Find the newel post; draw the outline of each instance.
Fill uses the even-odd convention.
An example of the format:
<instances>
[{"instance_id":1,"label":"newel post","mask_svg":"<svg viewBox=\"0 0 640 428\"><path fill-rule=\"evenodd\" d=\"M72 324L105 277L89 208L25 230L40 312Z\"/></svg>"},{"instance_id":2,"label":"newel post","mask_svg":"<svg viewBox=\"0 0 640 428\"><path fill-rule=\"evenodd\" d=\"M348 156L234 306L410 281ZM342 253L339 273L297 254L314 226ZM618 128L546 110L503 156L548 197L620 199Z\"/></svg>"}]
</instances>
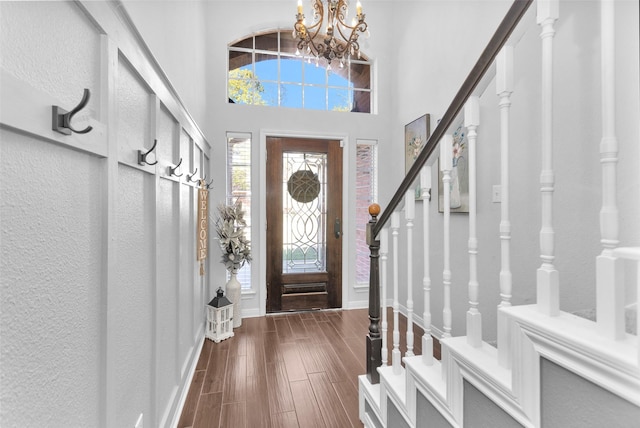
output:
<instances>
[{"instance_id":1,"label":"newel post","mask_svg":"<svg viewBox=\"0 0 640 428\"><path fill-rule=\"evenodd\" d=\"M371 219L367 225L367 243L370 249L370 277L369 300L369 314L370 324L366 342L367 374L367 378L371 384L379 384L379 375L377 368L381 366L382 362L381 357L381 348L382 340L380 332L380 314L381 310L380 297L379 256L380 242L373 234L373 230L377 223L377 217L380 212L380 206L376 204L369 205L369 212Z\"/></svg>"}]
</instances>

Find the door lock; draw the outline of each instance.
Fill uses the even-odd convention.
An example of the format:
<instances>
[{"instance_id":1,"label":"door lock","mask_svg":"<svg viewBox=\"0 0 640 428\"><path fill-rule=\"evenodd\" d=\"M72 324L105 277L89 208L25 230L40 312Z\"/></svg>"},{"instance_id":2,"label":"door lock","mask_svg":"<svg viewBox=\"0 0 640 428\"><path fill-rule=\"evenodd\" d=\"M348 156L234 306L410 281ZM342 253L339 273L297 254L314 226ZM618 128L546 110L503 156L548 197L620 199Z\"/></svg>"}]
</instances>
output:
<instances>
[{"instance_id":1,"label":"door lock","mask_svg":"<svg viewBox=\"0 0 640 428\"><path fill-rule=\"evenodd\" d=\"M336 239L339 239L341 236L341 222L339 218L336 218L334 224L334 235Z\"/></svg>"}]
</instances>

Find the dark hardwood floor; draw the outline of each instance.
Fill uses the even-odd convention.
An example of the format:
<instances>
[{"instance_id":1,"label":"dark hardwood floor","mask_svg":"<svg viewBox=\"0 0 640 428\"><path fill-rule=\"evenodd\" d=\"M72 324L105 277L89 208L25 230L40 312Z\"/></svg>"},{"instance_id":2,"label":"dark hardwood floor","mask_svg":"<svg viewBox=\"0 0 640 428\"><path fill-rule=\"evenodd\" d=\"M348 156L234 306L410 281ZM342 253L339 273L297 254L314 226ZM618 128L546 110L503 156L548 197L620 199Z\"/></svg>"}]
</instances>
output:
<instances>
[{"instance_id":1,"label":"dark hardwood floor","mask_svg":"<svg viewBox=\"0 0 640 428\"><path fill-rule=\"evenodd\" d=\"M365 373L365 340L369 323L367 309L320 311L272 315L264 317L243 319L242 326L234 330L235 336L217 344L209 340L205 341L179 423L178 428L240 428L269 427L276 428L299 427L363 427L358 417L358 376ZM419 355L422 333L421 328L415 328L415 353ZM400 317L401 331L406 327L406 319ZM401 348L404 355L404 334L402 334ZM388 336L391 341L391 325Z\"/></svg>"}]
</instances>

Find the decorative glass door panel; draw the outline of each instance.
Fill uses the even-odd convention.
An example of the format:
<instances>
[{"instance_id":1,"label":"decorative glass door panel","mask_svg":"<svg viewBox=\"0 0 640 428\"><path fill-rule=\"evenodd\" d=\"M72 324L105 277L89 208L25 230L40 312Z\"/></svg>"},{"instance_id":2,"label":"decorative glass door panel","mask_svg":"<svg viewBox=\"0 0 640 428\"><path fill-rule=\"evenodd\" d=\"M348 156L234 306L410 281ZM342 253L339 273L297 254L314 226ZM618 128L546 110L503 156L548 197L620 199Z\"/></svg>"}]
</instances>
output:
<instances>
[{"instance_id":1,"label":"decorative glass door panel","mask_svg":"<svg viewBox=\"0 0 640 428\"><path fill-rule=\"evenodd\" d=\"M283 205L282 209L283 221L283 274L298 273L326 272L326 238L325 234L327 221L326 182L326 172L327 154L323 153L285 152L283 156Z\"/></svg>"},{"instance_id":2,"label":"decorative glass door panel","mask_svg":"<svg viewBox=\"0 0 640 428\"><path fill-rule=\"evenodd\" d=\"M268 137L267 143L267 308L269 312L341 307L341 269L342 247L341 232L342 196L342 149L339 141L307 139Z\"/></svg>"}]
</instances>

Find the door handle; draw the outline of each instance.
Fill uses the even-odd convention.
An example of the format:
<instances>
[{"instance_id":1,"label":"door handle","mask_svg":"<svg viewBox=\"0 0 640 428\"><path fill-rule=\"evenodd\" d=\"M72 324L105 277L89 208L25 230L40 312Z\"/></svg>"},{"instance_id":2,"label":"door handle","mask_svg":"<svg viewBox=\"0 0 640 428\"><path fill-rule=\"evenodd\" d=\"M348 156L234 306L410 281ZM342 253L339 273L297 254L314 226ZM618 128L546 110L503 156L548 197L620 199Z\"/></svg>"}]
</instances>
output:
<instances>
[{"instance_id":1,"label":"door handle","mask_svg":"<svg viewBox=\"0 0 640 428\"><path fill-rule=\"evenodd\" d=\"M341 222L339 218L336 218L334 224L334 235L336 239L339 239L341 236Z\"/></svg>"}]
</instances>

